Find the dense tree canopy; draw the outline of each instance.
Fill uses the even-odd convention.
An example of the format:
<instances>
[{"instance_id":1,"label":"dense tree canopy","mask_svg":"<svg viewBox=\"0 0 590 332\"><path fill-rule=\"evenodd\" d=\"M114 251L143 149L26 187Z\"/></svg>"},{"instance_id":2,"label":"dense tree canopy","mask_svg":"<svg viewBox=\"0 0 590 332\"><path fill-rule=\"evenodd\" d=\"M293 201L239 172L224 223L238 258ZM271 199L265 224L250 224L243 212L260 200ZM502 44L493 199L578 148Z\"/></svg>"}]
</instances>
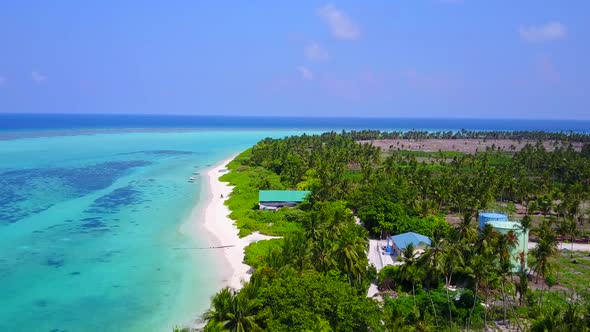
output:
<instances>
[{"instance_id":1,"label":"dense tree canopy","mask_svg":"<svg viewBox=\"0 0 590 332\"><path fill-rule=\"evenodd\" d=\"M286 271L270 280L260 282L264 285L260 287L257 298L263 307L258 316L263 326L270 331L313 331L321 322L337 331L367 331L371 328L379 330L380 326L380 319L379 310L376 303L363 295L359 295L348 283L346 279L338 278L331 273L325 274L310 271L300 274L296 274Z\"/></svg>"},{"instance_id":2,"label":"dense tree canopy","mask_svg":"<svg viewBox=\"0 0 590 332\"><path fill-rule=\"evenodd\" d=\"M222 290L212 300L211 310L205 315L209 330L250 331L261 330L332 331L408 331L482 329L500 320L513 329L550 330L556 324L564 324L581 331L588 328L588 310L584 296L566 306L562 298L531 291L524 265L524 244L517 241L514 233L501 234L488 227L478 232L475 221L479 210L504 208L512 214L520 204L525 210L521 228L533 232L539 244L531 253L531 272L548 285L553 275L557 250L556 230L573 240L587 220L585 202L590 196L590 163L588 143L577 152L571 142L590 142L589 136L574 133L514 132L394 132L364 131L295 136L282 139L265 139L240 155L229 166L231 171L222 177L236 187L227 203L242 235L255 231L284 238L252 245L246 251L246 261L257 267L251 281L240 291ZM378 276L379 289L384 292L384 302L380 304L366 297L367 289L377 276L367 257L369 237L379 238L408 231L424 234L431 238L432 246L419 256L407 248L399 259L403 265L383 269ZM428 153L390 149L384 152L370 141L385 138L429 139L538 140L537 144L527 144L519 151L503 151L493 147L477 153ZM257 210L257 192L262 189L304 189L312 192L307 201L295 208L271 212ZM511 273L511 254L516 248L523 271ZM549 151L543 141L552 141L553 150ZM450 217L456 218L453 226L446 220Z\"/></svg>"}]
</instances>

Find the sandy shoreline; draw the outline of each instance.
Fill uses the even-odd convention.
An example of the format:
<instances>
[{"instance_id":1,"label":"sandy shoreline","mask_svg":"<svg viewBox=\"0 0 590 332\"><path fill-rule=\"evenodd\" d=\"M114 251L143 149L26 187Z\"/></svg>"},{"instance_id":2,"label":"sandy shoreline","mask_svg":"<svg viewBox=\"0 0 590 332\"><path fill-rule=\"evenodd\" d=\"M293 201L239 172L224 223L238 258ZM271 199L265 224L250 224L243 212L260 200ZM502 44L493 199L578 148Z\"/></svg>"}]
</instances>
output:
<instances>
[{"instance_id":1,"label":"sandy shoreline","mask_svg":"<svg viewBox=\"0 0 590 332\"><path fill-rule=\"evenodd\" d=\"M256 232L243 238L238 237L239 230L234 224L233 220L229 218L230 210L224 203L234 188L226 183L219 180L219 177L225 174L226 165L236 157L232 157L214 166L207 171L203 179L207 194L206 203L200 214L199 219L203 221L204 228L214 237L213 242L216 247L229 246L223 248L215 249L222 253L226 262L222 265L221 278L220 283L222 287L229 287L240 290L242 281L249 281L251 273L250 272L251 267L244 263L244 250L250 243L262 240L274 238L275 237L266 236Z\"/></svg>"}]
</instances>

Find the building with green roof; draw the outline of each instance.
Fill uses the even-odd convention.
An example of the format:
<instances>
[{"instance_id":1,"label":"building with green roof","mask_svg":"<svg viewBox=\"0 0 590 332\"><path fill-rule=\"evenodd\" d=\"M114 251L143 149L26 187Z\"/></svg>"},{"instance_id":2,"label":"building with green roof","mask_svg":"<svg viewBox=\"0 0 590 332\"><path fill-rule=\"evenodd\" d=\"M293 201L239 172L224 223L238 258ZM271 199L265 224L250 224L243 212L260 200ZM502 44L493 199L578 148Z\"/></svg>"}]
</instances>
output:
<instances>
[{"instance_id":1,"label":"building with green roof","mask_svg":"<svg viewBox=\"0 0 590 332\"><path fill-rule=\"evenodd\" d=\"M259 208L263 210L275 210L285 206L292 207L304 201L311 192L309 191L287 190L259 190Z\"/></svg>"}]
</instances>

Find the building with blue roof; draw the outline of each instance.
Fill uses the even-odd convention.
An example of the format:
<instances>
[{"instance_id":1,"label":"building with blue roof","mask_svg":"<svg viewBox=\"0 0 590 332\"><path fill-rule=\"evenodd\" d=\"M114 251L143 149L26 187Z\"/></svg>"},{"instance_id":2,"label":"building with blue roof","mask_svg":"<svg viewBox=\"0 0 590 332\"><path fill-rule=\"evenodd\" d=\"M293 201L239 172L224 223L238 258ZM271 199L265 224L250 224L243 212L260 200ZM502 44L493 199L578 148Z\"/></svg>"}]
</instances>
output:
<instances>
[{"instance_id":1,"label":"building with blue roof","mask_svg":"<svg viewBox=\"0 0 590 332\"><path fill-rule=\"evenodd\" d=\"M492 212L480 212L478 218L479 216L479 227L482 231L485 226L485 224L491 221L508 221L508 216L504 214Z\"/></svg>"},{"instance_id":2,"label":"building with blue roof","mask_svg":"<svg viewBox=\"0 0 590 332\"><path fill-rule=\"evenodd\" d=\"M387 240L386 252L390 254L399 255L400 252L408 247L408 245L412 244L415 250L418 249L424 249L427 247L431 246L431 240L426 236L416 233L412 232L408 232L388 237Z\"/></svg>"}]
</instances>

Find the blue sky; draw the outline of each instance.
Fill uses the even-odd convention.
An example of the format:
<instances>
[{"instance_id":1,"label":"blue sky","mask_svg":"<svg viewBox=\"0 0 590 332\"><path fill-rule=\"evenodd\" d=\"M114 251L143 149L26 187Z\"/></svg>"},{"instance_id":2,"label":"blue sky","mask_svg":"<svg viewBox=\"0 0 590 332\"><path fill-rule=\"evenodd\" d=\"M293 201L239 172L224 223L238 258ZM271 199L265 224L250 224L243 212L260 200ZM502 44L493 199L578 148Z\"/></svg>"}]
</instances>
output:
<instances>
[{"instance_id":1,"label":"blue sky","mask_svg":"<svg viewBox=\"0 0 590 332\"><path fill-rule=\"evenodd\" d=\"M514 0L310 1L34 1L21 0L3 4L0 14L0 113L132 113L258 115L513 118L545 118L590 119L590 19L590 2L583 0L554 1Z\"/></svg>"}]
</instances>

